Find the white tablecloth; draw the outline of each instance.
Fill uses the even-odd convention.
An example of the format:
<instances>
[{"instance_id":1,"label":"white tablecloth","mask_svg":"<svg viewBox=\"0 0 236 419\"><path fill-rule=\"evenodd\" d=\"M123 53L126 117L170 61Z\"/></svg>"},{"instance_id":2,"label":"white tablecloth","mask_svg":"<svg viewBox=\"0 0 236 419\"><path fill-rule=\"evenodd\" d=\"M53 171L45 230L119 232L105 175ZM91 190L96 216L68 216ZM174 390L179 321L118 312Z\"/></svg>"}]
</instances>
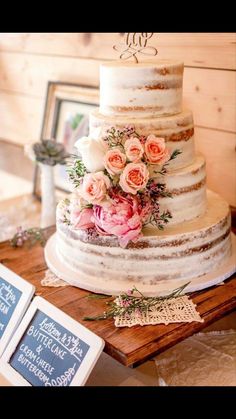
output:
<instances>
[{"instance_id":1,"label":"white tablecloth","mask_svg":"<svg viewBox=\"0 0 236 419\"><path fill-rule=\"evenodd\" d=\"M185 340L140 366L134 369L128 368L121 365L106 354L102 354L90 376L86 384L89 386L164 386L236 386L236 311L205 329L203 333L197 334Z\"/></svg>"}]
</instances>

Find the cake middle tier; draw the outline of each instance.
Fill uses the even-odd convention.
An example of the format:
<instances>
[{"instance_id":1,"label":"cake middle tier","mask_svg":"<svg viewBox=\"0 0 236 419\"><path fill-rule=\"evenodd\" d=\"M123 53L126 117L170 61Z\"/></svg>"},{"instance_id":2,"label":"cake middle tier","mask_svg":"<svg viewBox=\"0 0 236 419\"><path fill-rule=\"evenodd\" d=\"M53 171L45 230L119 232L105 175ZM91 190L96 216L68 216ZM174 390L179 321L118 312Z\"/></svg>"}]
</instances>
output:
<instances>
[{"instance_id":1,"label":"cake middle tier","mask_svg":"<svg viewBox=\"0 0 236 419\"><path fill-rule=\"evenodd\" d=\"M135 127L135 131L140 135L147 136L151 134L165 139L168 148L171 152L178 148L182 153L175 159L171 161L169 166L170 170L173 170L184 167L190 164L194 161L195 154L194 143L194 126L192 112L188 110L185 110L179 114L166 117L146 118L132 118L124 116L118 117L107 116L100 113L98 109L90 113L90 134L93 135L94 129L101 128L102 133L104 136L107 130L113 126L119 129L121 129L128 125L132 125Z\"/></svg>"},{"instance_id":2,"label":"cake middle tier","mask_svg":"<svg viewBox=\"0 0 236 419\"><path fill-rule=\"evenodd\" d=\"M160 197L160 211L162 212L168 210L172 213L172 217L169 222L170 226L176 224L191 220L204 214L206 210L206 171L205 158L200 154L198 154L195 159L194 163L184 168L166 174L165 176L157 175L156 180L161 183L165 183L166 187L166 191L170 193L172 197Z\"/></svg>"}]
</instances>

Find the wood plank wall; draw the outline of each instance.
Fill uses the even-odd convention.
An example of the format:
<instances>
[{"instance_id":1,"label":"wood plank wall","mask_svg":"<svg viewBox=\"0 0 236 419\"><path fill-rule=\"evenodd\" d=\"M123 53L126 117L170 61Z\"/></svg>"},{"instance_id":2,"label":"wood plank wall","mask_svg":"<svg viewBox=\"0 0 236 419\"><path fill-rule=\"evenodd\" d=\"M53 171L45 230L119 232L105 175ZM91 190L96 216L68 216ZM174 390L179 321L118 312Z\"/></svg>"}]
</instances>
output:
<instances>
[{"instance_id":1,"label":"wood plank wall","mask_svg":"<svg viewBox=\"0 0 236 419\"><path fill-rule=\"evenodd\" d=\"M99 65L101 61L117 59L117 53L112 49L112 45L122 42L123 34L115 33L13 33L0 33L0 138L6 141L23 145L28 142L39 138L40 129L44 105L47 82L59 80L98 86L99 80ZM152 39L152 45L157 46L159 58L173 58L183 60L185 64L184 85L184 104L193 110L196 127L196 148L205 154L207 161L208 186L223 196L232 206L236 206L236 33L163 33L154 35Z\"/></svg>"}]
</instances>

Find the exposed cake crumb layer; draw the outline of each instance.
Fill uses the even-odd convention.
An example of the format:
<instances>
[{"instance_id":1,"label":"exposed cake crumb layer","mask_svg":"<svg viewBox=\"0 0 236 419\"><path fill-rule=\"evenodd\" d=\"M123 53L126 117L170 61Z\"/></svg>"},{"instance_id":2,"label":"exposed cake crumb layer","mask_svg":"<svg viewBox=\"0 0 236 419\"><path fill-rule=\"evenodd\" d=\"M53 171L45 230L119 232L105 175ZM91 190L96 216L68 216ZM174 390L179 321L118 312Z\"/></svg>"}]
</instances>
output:
<instances>
[{"instance_id":1,"label":"exposed cake crumb layer","mask_svg":"<svg viewBox=\"0 0 236 419\"><path fill-rule=\"evenodd\" d=\"M125 250L120 247L116 238L107 236L91 236L84 230L74 230L57 220L57 253L61 261L71 269L78 273L78 277L86 278L90 281L99 281L99 278L107 282L108 290L110 281L117 283L124 281L132 281L136 284L149 285L153 286L167 280L171 282L177 279L187 281L207 273L221 265L231 255L230 222L230 214L227 202L213 192L208 191L208 203L205 215L179 225L167 226L163 232L152 228L145 229L143 237L135 243L130 243Z\"/></svg>"},{"instance_id":2,"label":"exposed cake crumb layer","mask_svg":"<svg viewBox=\"0 0 236 419\"><path fill-rule=\"evenodd\" d=\"M182 87L184 66L182 62L167 60L157 60L153 62L134 63L121 61L105 63L101 65L100 72L100 112L105 115L111 115L115 116L124 115L135 117L140 116L149 117L176 114L182 111Z\"/></svg>"},{"instance_id":3,"label":"exposed cake crumb layer","mask_svg":"<svg viewBox=\"0 0 236 419\"><path fill-rule=\"evenodd\" d=\"M206 171L205 158L200 154L197 155L193 163L184 168L169 172L163 177L159 175L157 178L159 182L166 184L166 191L170 193L172 197L160 197L160 211L162 212L168 210L172 213L172 217L170 220L169 225L181 223L196 218L205 213L206 209Z\"/></svg>"}]
</instances>

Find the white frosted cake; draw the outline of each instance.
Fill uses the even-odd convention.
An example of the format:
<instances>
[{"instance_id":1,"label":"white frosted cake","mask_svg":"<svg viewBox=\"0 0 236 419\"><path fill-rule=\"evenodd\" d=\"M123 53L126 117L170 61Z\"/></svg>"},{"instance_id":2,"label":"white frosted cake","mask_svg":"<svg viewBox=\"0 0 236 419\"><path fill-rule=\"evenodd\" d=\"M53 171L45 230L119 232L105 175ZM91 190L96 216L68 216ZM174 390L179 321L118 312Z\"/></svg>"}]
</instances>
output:
<instances>
[{"instance_id":1,"label":"white frosted cake","mask_svg":"<svg viewBox=\"0 0 236 419\"><path fill-rule=\"evenodd\" d=\"M71 171L70 177L74 187L74 192L70 199L60 202L57 209L57 233L56 250L58 257L63 264L78 275L78 285L90 290L99 289L106 294L120 293L133 285L153 295L158 284L168 283L171 290L175 280L190 281L221 266L231 254L230 228L231 224L229 206L221 197L206 189L205 157L194 151L194 128L192 112L182 108L183 63L169 60L156 60L151 63L112 62L101 65L100 74L100 108L90 114L90 135L77 140L78 156Z\"/></svg>"}]
</instances>

